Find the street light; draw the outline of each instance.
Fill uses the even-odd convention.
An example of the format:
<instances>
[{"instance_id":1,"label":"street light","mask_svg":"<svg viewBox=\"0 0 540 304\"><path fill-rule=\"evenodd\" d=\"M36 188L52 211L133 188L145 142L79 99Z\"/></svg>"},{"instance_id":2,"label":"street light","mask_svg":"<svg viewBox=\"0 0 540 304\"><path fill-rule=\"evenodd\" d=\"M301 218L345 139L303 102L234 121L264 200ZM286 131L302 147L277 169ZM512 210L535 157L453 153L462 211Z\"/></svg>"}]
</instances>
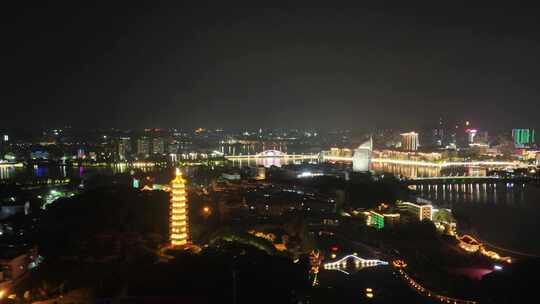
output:
<instances>
[{"instance_id":1,"label":"street light","mask_svg":"<svg viewBox=\"0 0 540 304\"><path fill-rule=\"evenodd\" d=\"M372 288L366 288L366 297L371 299L372 298L374 297L373 290Z\"/></svg>"}]
</instances>

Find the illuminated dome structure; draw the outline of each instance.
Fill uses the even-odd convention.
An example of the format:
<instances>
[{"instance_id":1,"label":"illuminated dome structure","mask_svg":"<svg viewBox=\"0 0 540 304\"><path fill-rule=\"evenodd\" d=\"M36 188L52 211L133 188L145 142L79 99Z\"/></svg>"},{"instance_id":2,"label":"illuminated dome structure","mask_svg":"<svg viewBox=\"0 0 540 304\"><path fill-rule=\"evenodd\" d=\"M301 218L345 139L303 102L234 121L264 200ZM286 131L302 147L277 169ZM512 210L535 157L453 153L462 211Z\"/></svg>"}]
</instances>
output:
<instances>
[{"instance_id":1,"label":"illuminated dome structure","mask_svg":"<svg viewBox=\"0 0 540 304\"><path fill-rule=\"evenodd\" d=\"M261 152L256 155L258 157L274 157L278 158L279 157L283 157L287 156L287 154L281 151L277 150L266 150L262 152Z\"/></svg>"},{"instance_id":2,"label":"illuminated dome structure","mask_svg":"<svg viewBox=\"0 0 540 304\"><path fill-rule=\"evenodd\" d=\"M181 172L177 167L176 172L176 177L171 182L170 220L170 241L172 247L188 245L189 240L188 210L188 205L186 197L185 180L182 176Z\"/></svg>"}]
</instances>

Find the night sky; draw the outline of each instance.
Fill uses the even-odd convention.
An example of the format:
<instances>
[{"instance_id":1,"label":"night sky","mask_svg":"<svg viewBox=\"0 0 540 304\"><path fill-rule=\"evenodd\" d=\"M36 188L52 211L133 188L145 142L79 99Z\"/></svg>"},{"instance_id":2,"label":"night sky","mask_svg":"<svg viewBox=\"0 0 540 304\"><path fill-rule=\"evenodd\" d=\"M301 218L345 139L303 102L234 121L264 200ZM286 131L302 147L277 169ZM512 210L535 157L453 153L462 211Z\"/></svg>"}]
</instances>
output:
<instances>
[{"instance_id":1,"label":"night sky","mask_svg":"<svg viewBox=\"0 0 540 304\"><path fill-rule=\"evenodd\" d=\"M216 1L204 7L201 1L188 1L201 7L183 6L181 1L172 2L175 6L150 7L159 1L147 1L147 7L130 7L105 1L100 5L78 1L41 7L2 7L2 63L3 83L0 127L36 127L70 125L85 127L220 127L229 128L288 127L353 128L388 126L408 128L436 121L440 117L469 120L479 128L540 127L540 43L539 10L525 7L471 7L456 1L439 1L431 6L403 0L399 8L389 2L370 7L312 7L250 8L227 1Z\"/></svg>"}]
</instances>

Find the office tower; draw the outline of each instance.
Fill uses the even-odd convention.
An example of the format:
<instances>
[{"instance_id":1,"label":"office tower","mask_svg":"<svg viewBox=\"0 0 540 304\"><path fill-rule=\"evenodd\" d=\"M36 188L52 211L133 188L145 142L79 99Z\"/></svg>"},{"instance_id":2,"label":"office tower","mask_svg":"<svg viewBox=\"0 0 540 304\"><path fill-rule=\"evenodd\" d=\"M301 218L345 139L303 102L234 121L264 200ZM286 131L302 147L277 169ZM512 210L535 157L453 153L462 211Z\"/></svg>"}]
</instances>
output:
<instances>
[{"instance_id":1,"label":"office tower","mask_svg":"<svg viewBox=\"0 0 540 304\"><path fill-rule=\"evenodd\" d=\"M174 140L170 141L167 147L167 150L168 154L177 154L179 150L180 145L178 141L177 140Z\"/></svg>"},{"instance_id":2,"label":"office tower","mask_svg":"<svg viewBox=\"0 0 540 304\"><path fill-rule=\"evenodd\" d=\"M161 155L165 154L165 146L164 139L161 137L157 137L153 139L152 150L153 154L157 154Z\"/></svg>"},{"instance_id":3,"label":"office tower","mask_svg":"<svg viewBox=\"0 0 540 304\"><path fill-rule=\"evenodd\" d=\"M476 129L466 129L465 131L467 135L467 143L470 144L474 143L478 132Z\"/></svg>"},{"instance_id":4,"label":"office tower","mask_svg":"<svg viewBox=\"0 0 540 304\"><path fill-rule=\"evenodd\" d=\"M514 143L515 148L528 148L533 146L536 144L535 131L534 129L523 128L523 129L519 128L521 129L513 129L512 132L512 136Z\"/></svg>"},{"instance_id":5,"label":"office tower","mask_svg":"<svg viewBox=\"0 0 540 304\"><path fill-rule=\"evenodd\" d=\"M140 156L144 157L148 157L150 153L150 140L146 137L142 137L137 140L137 154Z\"/></svg>"},{"instance_id":6,"label":"office tower","mask_svg":"<svg viewBox=\"0 0 540 304\"><path fill-rule=\"evenodd\" d=\"M117 143L117 147L116 151L117 155L116 159L122 161L126 160L128 156L131 151L131 142L129 137L123 137L118 139Z\"/></svg>"},{"instance_id":7,"label":"office tower","mask_svg":"<svg viewBox=\"0 0 540 304\"><path fill-rule=\"evenodd\" d=\"M444 123L442 118L440 118L438 123L436 127L432 129L432 135L431 142L434 146L438 146L439 147L445 145L447 140L446 139L446 135Z\"/></svg>"}]
</instances>

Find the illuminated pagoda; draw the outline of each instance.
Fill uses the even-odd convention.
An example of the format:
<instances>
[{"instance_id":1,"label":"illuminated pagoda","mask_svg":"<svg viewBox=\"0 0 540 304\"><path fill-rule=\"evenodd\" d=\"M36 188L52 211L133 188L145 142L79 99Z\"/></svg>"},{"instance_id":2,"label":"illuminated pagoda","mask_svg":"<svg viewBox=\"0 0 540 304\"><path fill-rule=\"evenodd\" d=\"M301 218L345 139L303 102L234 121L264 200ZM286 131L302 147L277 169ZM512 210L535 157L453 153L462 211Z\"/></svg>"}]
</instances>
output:
<instances>
[{"instance_id":1,"label":"illuminated pagoda","mask_svg":"<svg viewBox=\"0 0 540 304\"><path fill-rule=\"evenodd\" d=\"M176 168L176 177L171 182L171 192L170 215L170 240L172 246L183 246L187 245L189 241L188 218L188 208L186 196L185 180L182 176L180 169Z\"/></svg>"}]
</instances>

